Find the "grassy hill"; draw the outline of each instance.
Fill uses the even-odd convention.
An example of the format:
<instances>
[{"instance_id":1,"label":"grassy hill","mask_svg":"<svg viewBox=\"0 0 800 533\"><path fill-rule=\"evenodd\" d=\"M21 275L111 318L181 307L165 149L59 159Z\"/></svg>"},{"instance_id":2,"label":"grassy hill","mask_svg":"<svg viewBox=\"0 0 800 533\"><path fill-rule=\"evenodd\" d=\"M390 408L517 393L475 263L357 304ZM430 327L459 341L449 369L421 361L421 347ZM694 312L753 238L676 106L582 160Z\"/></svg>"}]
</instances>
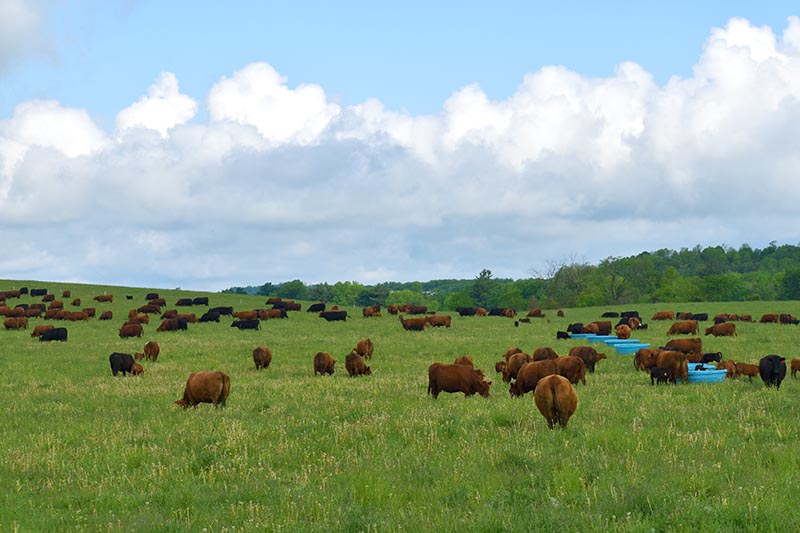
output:
<instances>
[{"instance_id":1,"label":"grassy hill","mask_svg":"<svg viewBox=\"0 0 800 533\"><path fill-rule=\"evenodd\" d=\"M3 444L0 448L0 530L83 530L257 531L282 529L312 531L479 530L608 531L690 530L788 530L800 517L792 496L797 494L800 383L788 377L779 391L765 388L759 379L653 387L645 373L633 371L632 356L616 355L611 348L585 386L577 385L579 407L566 430L549 431L530 394L515 400L492 368L506 348L517 345L529 354L538 346L552 346L561 356L582 340L555 341L555 332L571 322L597 320L606 308L565 309L565 318L548 317L515 327L513 320L497 317L459 317L453 312L452 328L406 333L394 316L362 319L360 309L348 308L351 320L329 323L306 311L291 312L288 319L264 321L259 331L238 331L225 316L220 323L190 324L188 331L156 333L158 319L145 326L144 338L120 339L117 332L129 309L142 305L151 289L5 280L0 289L45 287L58 296L67 288L86 307L114 311L114 320L59 324L70 329L67 343L40 343L26 331L0 330L0 403ZM737 323L737 338L703 337L704 351L722 351L724 358L755 363L767 353L796 357L800 330L795 326ZM437 401L426 395L428 365L469 354L493 381L490 399L442 393ZM761 314L786 312L800 315L800 301L635 305L651 328L635 336L656 346L666 343L668 323L648 320L656 310ZM221 370L231 377L231 395L224 410L205 405L185 411L176 406L190 371ZM160 342L162 355L139 377L112 377L108 361L110 352L140 352L148 339ZM233 306L237 311L265 307L264 297L155 289L172 307L179 297L209 296L211 306ZM348 378L343 358L360 338L370 337L376 346L371 377ZM328 351L338 360L334 376L313 377L312 358L317 351ZM269 345L274 357L269 369L256 372L251 353L257 345ZM111 305L92 302L93 295L114 294ZM27 295L8 304L40 301ZM205 307L179 309L201 313Z\"/></svg>"}]
</instances>

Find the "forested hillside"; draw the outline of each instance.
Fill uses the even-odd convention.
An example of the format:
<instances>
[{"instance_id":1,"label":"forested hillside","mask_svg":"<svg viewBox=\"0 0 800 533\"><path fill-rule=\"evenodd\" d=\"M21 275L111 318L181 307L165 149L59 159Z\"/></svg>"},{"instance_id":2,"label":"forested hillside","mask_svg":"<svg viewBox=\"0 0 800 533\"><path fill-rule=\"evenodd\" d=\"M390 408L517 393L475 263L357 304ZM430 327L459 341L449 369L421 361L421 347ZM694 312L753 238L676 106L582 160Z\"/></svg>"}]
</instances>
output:
<instances>
[{"instance_id":1,"label":"forested hillside","mask_svg":"<svg viewBox=\"0 0 800 533\"><path fill-rule=\"evenodd\" d=\"M494 278L490 270L485 269L473 279L463 280L444 279L421 282L389 282L372 285L363 285L352 281L307 285L300 280L257 286L228 288L224 292L275 295L290 299L318 300L346 305L361 305L403 303L426 305L431 309L454 309L458 306L511 307L518 309L537 307L550 308L654 302L731 301L760 300L800 300L800 246L772 243L763 249L755 249L745 244L737 249L725 246L684 248L678 251L663 249L628 257L609 257L595 265L570 259L549 261L547 270L533 277L519 280Z\"/></svg>"}]
</instances>

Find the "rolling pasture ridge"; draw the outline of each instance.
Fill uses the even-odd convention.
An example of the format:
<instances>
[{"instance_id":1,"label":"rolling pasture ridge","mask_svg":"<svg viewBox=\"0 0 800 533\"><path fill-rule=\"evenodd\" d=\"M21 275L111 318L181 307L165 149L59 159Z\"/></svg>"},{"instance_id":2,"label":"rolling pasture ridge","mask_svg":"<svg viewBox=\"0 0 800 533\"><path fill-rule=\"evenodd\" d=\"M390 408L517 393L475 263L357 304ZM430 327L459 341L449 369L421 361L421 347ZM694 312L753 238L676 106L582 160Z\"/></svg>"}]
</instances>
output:
<instances>
[{"instance_id":1,"label":"rolling pasture ridge","mask_svg":"<svg viewBox=\"0 0 800 533\"><path fill-rule=\"evenodd\" d=\"M569 323L599 321L603 311L637 309L650 329L634 331L633 336L656 347L666 343L670 322L649 320L659 310L746 314L800 313L800 302L745 302L629 305L622 308L565 309L562 319L553 310L518 327L506 317L461 317L451 310L452 326L405 332L396 315L362 318L361 308L347 308L349 320L328 322L306 311L310 301L284 319L262 320L260 330L238 330L227 315L218 322L188 324L186 331L156 331L161 319L152 314L141 338L118 337L129 310L146 304L145 294L157 291L171 309L200 315L211 307L232 306L236 311L268 308L265 297L45 282L0 280L0 290L45 287L70 310L72 299L81 298L81 307L113 312L113 319L69 322L32 318L28 329L0 330L0 531L397 531L531 530L552 531L793 531L800 522L800 383L788 374L779 391L747 378L714 384L651 385L649 373L633 370L633 355L617 355L610 346L585 385L576 385L579 404L566 429L549 430L530 393L514 399L493 366L510 346L529 352L546 345L563 355L586 339L555 340ZM800 326L737 322L737 337L703 336L711 321L700 323L704 351L755 364L768 353L800 358ZM489 398L443 393L435 400L426 394L428 365L467 354L492 382ZM185 410L176 405L191 371L218 370L230 375L230 394L224 409L205 404ZM109 354L142 352L148 340L161 345L157 361L141 360L143 375L112 377ZM374 343L370 376L348 377L345 356L365 337ZM34 325L66 326L68 341L40 342L31 336ZM329 352L336 361L334 375L314 376L313 359L316 352ZM252 350L267 346L273 355L268 368L256 370ZM209 297L209 306L175 307L178 298ZM42 298L23 295L7 304L40 302ZM94 301L101 294L113 294L113 302Z\"/></svg>"}]
</instances>

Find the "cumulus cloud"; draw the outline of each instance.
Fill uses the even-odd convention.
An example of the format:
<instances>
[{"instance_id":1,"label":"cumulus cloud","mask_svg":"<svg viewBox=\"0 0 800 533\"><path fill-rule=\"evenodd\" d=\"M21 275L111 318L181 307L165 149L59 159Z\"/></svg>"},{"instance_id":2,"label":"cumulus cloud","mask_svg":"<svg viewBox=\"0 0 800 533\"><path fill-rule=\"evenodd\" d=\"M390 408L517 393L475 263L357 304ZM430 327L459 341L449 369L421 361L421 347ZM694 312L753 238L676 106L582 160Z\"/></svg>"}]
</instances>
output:
<instances>
[{"instance_id":1,"label":"cumulus cloud","mask_svg":"<svg viewBox=\"0 0 800 533\"><path fill-rule=\"evenodd\" d=\"M162 72L154 84L149 87L147 94L127 108L119 112L116 118L117 129L120 133L128 129L140 127L158 131L162 137L166 137L168 130L180 124L184 124L193 118L197 111L197 103L190 97L179 92L178 81L174 73Z\"/></svg>"},{"instance_id":2,"label":"cumulus cloud","mask_svg":"<svg viewBox=\"0 0 800 533\"><path fill-rule=\"evenodd\" d=\"M38 2L21 0L0 0L0 72L24 56L46 53L49 49L42 34L42 26L43 18Z\"/></svg>"},{"instance_id":3,"label":"cumulus cloud","mask_svg":"<svg viewBox=\"0 0 800 533\"><path fill-rule=\"evenodd\" d=\"M437 114L416 115L386 108L377 98L343 107L330 102L322 87L312 84L287 85L287 79L266 63L254 63L218 80L206 95L207 123L192 123L197 103L179 90L176 76L164 72L139 100L119 113L113 141L93 122L87 110L69 109L49 100L20 103L10 118L0 121L0 227L14 225L13 246L37 239L45 253L37 255L42 277L214 289L239 284L300 278L308 282L347 280L420 279L473 276L484 267L500 276L523 277L549 258L573 254L592 260L656 249L720 243L763 245L773 240L800 241L795 215L800 193L793 185L800 154L800 20L792 17L782 35L739 18L711 30L690 78L674 78L661 86L638 64L622 61L610 76L596 79L555 65L524 75L512 96L494 101L476 83L455 89ZM30 278L30 270L9 266L7 275Z\"/></svg>"}]
</instances>

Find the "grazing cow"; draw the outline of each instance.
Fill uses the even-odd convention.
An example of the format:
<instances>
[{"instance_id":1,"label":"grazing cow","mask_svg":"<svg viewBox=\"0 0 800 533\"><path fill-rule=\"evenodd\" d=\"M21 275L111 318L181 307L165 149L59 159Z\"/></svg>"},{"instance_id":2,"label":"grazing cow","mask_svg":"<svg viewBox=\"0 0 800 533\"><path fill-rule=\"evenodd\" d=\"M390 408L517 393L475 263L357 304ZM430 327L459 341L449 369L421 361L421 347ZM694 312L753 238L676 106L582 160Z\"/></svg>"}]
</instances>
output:
<instances>
[{"instance_id":1,"label":"grazing cow","mask_svg":"<svg viewBox=\"0 0 800 533\"><path fill-rule=\"evenodd\" d=\"M221 307L215 307L208 310L208 312L214 313L214 312L219 314L220 315L224 315L229 316L233 315L233 307L227 307L223 306Z\"/></svg>"},{"instance_id":2,"label":"grazing cow","mask_svg":"<svg viewBox=\"0 0 800 533\"><path fill-rule=\"evenodd\" d=\"M691 318L692 320L701 321L707 321L708 319L708 314L706 313L693 313L691 314Z\"/></svg>"},{"instance_id":3,"label":"grazing cow","mask_svg":"<svg viewBox=\"0 0 800 533\"><path fill-rule=\"evenodd\" d=\"M338 310L334 311L333 310L327 311L320 312L319 316L329 322L334 321L346 321L347 317L347 311L343 310Z\"/></svg>"},{"instance_id":4,"label":"grazing cow","mask_svg":"<svg viewBox=\"0 0 800 533\"><path fill-rule=\"evenodd\" d=\"M474 316L476 313L476 308L474 307L457 307L455 312L458 312L460 316L464 317L465 316Z\"/></svg>"},{"instance_id":5,"label":"grazing cow","mask_svg":"<svg viewBox=\"0 0 800 533\"><path fill-rule=\"evenodd\" d=\"M25 317L19 317L15 318L6 318L3 323L5 329L9 330L28 329L28 319Z\"/></svg>"},{"instance_id":6,"label":"grazing cow","mask_svg":"<svg viewBox=\"0 0 800 533\"><path fill-rule=\"evenodd\" d=\"M666 384L672 379L669 370L661 367L654 366L650 368L650 373L651 385L662 384Z\"/></svg>"},{"instance_id":7,"label":"grazing cow","mask_svg":"<svg viewBox=\"0 0 800 533\"><path fill-rule=\"evenodd\" d=\"M288 301L282 303L285 304L281 307L287 311L301 311L301 304L296 302Z\"/></svg>"},{"instance_id":8,"label":"grazing cow","mask_svg":"<svg viewBox=\"0 0 800 533\"><path fill-rule=\"evenodd\" d=\"M142 366L135 362L134 358L131 354L114 352L109 356L109 360L113 376L117 376L117 374L121 372L123 376L127 375L129 373L133 375L140 375L143 371Z\"/></svg>"},{"instance_id":9,"label":"grazing cow","mask_svg":"<svg viewBox=\"0 0 800 533\"><path fill-rule=\"evenodd\" d=\"M661 311L657 312L653 315L652 320L674 320L675 316L674 312L670 311Z\"/></svg>"},{"instance_id":10,"label":"grazing cow","mask_svg":"<svg viewBox=\"0 0 800 533\"><path fill-rule=\"evenodd\" d=\"M467 397L477 393L484 397L489 397L489 392L492 382L485 382L482 372L465 365L434 363L428 368L429 380L427 391L436 400L441 392L455 393L462 392Z\"/></svg>"},{"instance_id":11,"label":"grazing cow","mask_svg":"<svg viewBox=\"0 0 800 533\"><path fill-rule=\"evenodd\" d=\"M599 328L597 324L595 323L591 323L581 328L580 333L585 334L592 334L596 335L599 334Z\"/></svg>"},{"instance_id":12,"label":"grazing cow","mask_svg":"<svg viewBox=\"0 0 800 533\"><path fill-rule=\"evenodd\" d=\"M125 295L126 300L133 300L133 295Z\"/></svg>"},{"instance_id":13,"label":"grazing cow","mask_svg":"<svg viewBox=\"0 0 800 533\"><path fill-rule=\"evenodd\" d=\"M96 308L92 307L88 307L90 308L85 308L84 307L83 312L85 312L89 318L94 318L96 315Z\"/></svg>"},{"instance_id":14,"label":"grazing cow","mask_svg":"<svg viewBox=\"0 0 800 533\"><path fill-rule=\"evenodd\" d=\"M29 296L33 297L37 297L41 296L43 297L49 294L49 293L48 289L44 288L40 288L42 289L30 289L29 294Z\"/></svg>"},{"instance_id":15,"label":"grazing cow","mask_svg":"<svg viewBox=\"0 0 800 533\"><path fill-rule=\"evenodd\" d=\"M209 298L207 297L196 297L192 299L192 304L195 305L203 305L208 306L209 304Z\"/></svg>"},{"instance_id":16,"label":"grazing cow","mask_svg":"<svg viewBox=\"0 0 800 533\"><path fill-rule=\"evenodd\" d=\"M696 337L694 338L673 339L667 342L666 347L669 349L686 353L703 353L702 344L702 339Z\"/></svg>"},{"instance_id":17,"label":"grazing cow","mask_svg":"<svg viewBox=\"0 0 800 533\"><path fill-rule=\"evenodd\" d=\"M69 290L63 290L62 293L62 298L70 298L71 296L71 291Z\"/></svg>"},{"instance_id":18,"label":"grazing cow","mask_svg":"<svg viewBox=\"0 0 800 533\"><path fill-rule=\"evenodd\" d=\"M148 304L139 307L135 310L139 313L154 314L159 314L161 311L159 305Z\"/></svg>"},{"instance_id":19,"label":"grazing cow","mask_svg":"<svg viewBox=\"0 0 800 533\"><path fill-rule=\"evenodd\" d=\"M273 305L281 302L283 300L279 297L271 297L267 299L266 304L269 305Z\"/></svg>"},{"instance_id":20,"label":"grazing cow","mask_svg":"<svg viewBox=\"0 0 800 533\"><path fill-rule=\"evenodd\" d=\"M632 330L636 330L640 329L642 325L641 320L639 317L630 317L628 320L628 325L631 329Z\"/></svg>"},{"instance_id":21,"label":"grazing cow","mask_svg":"<svg viewBox=\"0 0 800 533\"><path fill-rule=\"evenodd\" d=\"M178 306L192 306L194 301L190 298L181 298L176 301L175 305Z\"/></svg>"},{"instance_id":22,"label":"grazing cow","mask_svg":"<svg viewBox=\"0 0 800 533\"><path fill-rule=\"evenodd\" d=\"M572 323L574 324L569 324L567 328L567 332L571 334L580 334L582 331L583 327L583 323Z\"/></svg>"},{"instance_id":23,"label":"grazing cow","mask_svg":"<svg viewBox=\"0 0 800 533\"><path fill-rule=\"evenodd\" d=\"M786 325L790 324L797 325L800 321L794 316L790 314L786 313L781 313L779 316L779 323Z\"/></svg>"},{"instance_id":24,"label":"grazing cow","mask_svg":"<svg viewBox=\"0 0 800 533\"><path fill-rule=\"evenodd\" d=\"M369 337L358 341L356 346L354 350L357 354L367 359L371 359L374 352L374 345Z\"/></svg>"},{"instance_id":25,"label":"grazing cow","mask_svg":"<svg viewBox=\"0 0 800 533\"><path fill-rule=\"evenodd\" d=\"M596 364L599 360L607 358L605 354L599 353L591 346L574 346L567 355L580 357L584 361L586 368L590 373L594 373Z\"/></svg>"},{"instance_id":26,"label":"grazing cow","mask_svg":"<svg viewBox=\"0 0 800 533\"><path fill-rule=\"evenodd\" d=\"M272 359L272 355L270 349L265 346L259 346L254 349L253 354L253 358L257 371L263 368L266 369L268 368L270 364Z\"/></svg>"},{"instance_id":27,"label":"grazing cow","mask_svg":"<svg viewBox=\"0 0 800 533\"><path fill-rule=\"evenodd\" d=\"M217 312L207 311L200 317L199 321L200 323L213 322L220 322L220 314Z\"/></svg>"},{"instance_id":28,"label":"grazing cow","mask_svg":"<svg viewBox=\"0 0 800 533\"><path fill-rule=\"evenodd\" d=\"M365 365L363 357L352 350L346 357L345 364L346 369L350 377L365 375L371 375L372 373L370 368Z\"/></svg>"},{"instance_id":29,"label":"grazing cow","mask_svg":"<svg viewBox=\"0 0 800 533\"><path fill-rule=\"evenodd\" d=\"M318 302L312 304L308 307L307 312L314 312L318 313L324 311L325 311L326 305L326 304L322 302Z\"/></svg>"},{"instance_id":30,"label":"grazing cow","mask_svg":"<svg viewBox=\"0 0 800 533\"><path fill-rule=\"evenodd\" d=\"M197 323L198 320L195 313L188 313L186 314L177 314L174 318L180 319L184 319L187 323Z\"/></svg>"},{"instance_id":31,"label":"grazing cow","mask_svg":"<svg viewBox=\"0 0 800 533\"><path fill-rule=\"evenodd\" d=\"M141 337L143 333L143 327L139 324L126 324L121 327L119 333L119 337L122 338L137 337ZM159 331L163 331L160 328Z\"/></svg>"},{"instance_id":32,"label":"grazing cow","mask_svg":"<svg viewBox=\"0 0 800 533\"><path fill-rule=\"evenodd\" d=\"M134 355L134 359L137 361L141 360L145 358L145 354L144 353L136 352L132 355Z\"/></svg>"},{"instance_id":33,"label":"grazing cow","mask_svg":"<svg viewBox=\"0 0 800 533\"><path fill-rule=\"evenodd\" d=\"M231 327L235 327L239 329L239 330L250 329L256 330L260 329L260 321L257 319L251 319L247 320L237 320L232 322Z\"/></svg>"},{"instance_id":34,"label":"grazing cow","mask_svg":"<svg viewBox=\"0 0 800 533\"><path fill-rule=\"evenodd\" d=\"M621 315L617 312L609 311L602 313L601 317L604 318L616 318L620 316Z\"/></svg>"},{"instance_id":35,"label":"grazing cow","mask_svg":"<svg viewBox=\"0 0 800 533\"><path fill-rule=\"evenodd\" d=\"M516 381L510 385L509 392L512 397L519 397L535 389L539 381L546 376L553 375L558 373L558 369L554 360L546 360L526 363L521 367L517 373Z\"/></svg>"},{"instance_id":36,"label":"grazing cow","mask_svg":"<svg viewBox=\"0 0 800 533\"><path fill-rule=\"evenodd\" d=\"M468 355L467 355L456 357L453 363L454 364L460 364L468 366L474 368L474 362L472 357Z\"/></svg>"},{"instance_id":37,"label":"grazing cow","mask_svg":"<svg viewBox=\"0 0 800 533\"><path fill-rule=\"evenodd\" d=\"M113 295L109 294L106 294L102 295L97 295L92 299L101 303L105 302L108 303L113 303Z\"/></svg>"},{"instance_id":38,"label":"grazing cow","mask_svg":"<svg viewBox=\"0 0 800 533\"><path fill-rule=\"evenodd\" d=\"M506 362L513 354L518 353L522 353L522 350L518 347L510 347L502 356Z\"/></svg>"},{"instance_id":39,"label":"grazing cow","mask_svg":"<svg viewBox=\"0 0 800 533\"><path fill-rule=\"evenodd\" d=\"M511 355L508 359L503 374L503 381L507 383L516 378L521 367L527 363L533 361L532 356L521 352Z\"/></svg>"},{"instance_id":40,"label":"grazing cow","mask_svg":"<svg viewBox=\"0 0 800 533\"><path fill-rule=\"evenodd\" d=\"M177 318L168 318L163 320L157 329L158 332L175 331L179 330L179 324Z\"/></svg>"},{"instance_id":41,"label":"grazing cow","mask_svg":"<svg viewBox=\"0 0 800 533\"><path fill-rule=\"evenodd\" d=\"M734 361L730 360L724 360L717 363L716 368L718 370L723 370L723 369L727 371L726 377L732 379L736 378L736 365Z\"/></svg>"},{"instance_id":42,"label":"grazing cow","mask_svg":"<svg viewBox=\"0 0 800 533\"><path fill-rule=\"evenodd\" d=\"M381 306L378 304L374 305L368 306L362 308L362 315L364 318L375 317L381 317Z\"/></svg>"},{"instance_id":43,"label":"grazing cow","mask_svg":"<svg viewBox=\"0 0 800 533\"><path fill-rule=\"evenodd\" d=\"M168 319L177 318L179 312L175 309L169 309L162 313L160 317L162 319ZM131 316L130 314L129 312L129 316Z\"/></svg>"},{"instance_id":44,"label":"grazing cow","mask_svg":"<svg viewBox=\"0 0 800 533\"><path fill-rule=\"evenodd\" d=\"M39 340L43 342L54 341L59 341L63 342L67 341L68 336L68 332L66 328L62 327L56 327L45 331L39 336Z\"/></svg>"},{"instance_id":45,"label":"grazing cow","mask_svg":"<svg viewBox=\"0 0 800 533\"><path fill-rule=\"evenodd\" d=\"M712 335L716 337L723 336L737 336L735 323L727 322L715 324L705 330L705 335L714 334Z\"/></svg>"},{"instance_id":46,"label":"grazing cow","mask_svg":"<svg viewBox=\"0 0 800 533\"><path fill-rule=\"evenodd\" d=\"M40 326L35 326L32 333L31 332L31 337L39 337L42 333L46 331L54 328L54 326L52 325L38 325Z\"/></svg>"},{"instance_id":47,"label":"grazing cow","mask_svg":"<svg viewBox=\"0 0 800 533\"><path fill-rule=\"evenodd\" d=\"M499 361L495 363L495 371L498 373L503 374L507 366L507 362L505 361Z\"/></svg>"},{"instance_id":48,"label":"grazing cow","mask_svg":"<svg viewBox=\"0 0 800 533\"><path fill-rule=\"evenodd\" d=\"M558 374L568 379L573 384L580 382L584 385L586 385L586 369L584 361L580 357L572 356L553 358Z\"/></svg>"},{"instance_id":49,"label":"grazing cow","mask_svg":"<svg viewBox=\"0 0 800 533\"><path fill-rule=\"evenodd\" d=\"M486 309L478 306L479 307L475 307L475 315L478 316L487 316L488 313Z\"/></svg>"},{"instance_id":50,"label":"grazing cow","mask_svg":"<svg viewBox=\"0 0 800 533\"><path fill-rule=\"evenodd\" d=\"M265 309L257 310L257 318L264 320L271 319L277 319L288 318L287 310L284 308L275 308L271 309Z\"/></svg>"},{"instance_id":51,"label":"grazing cow","mask_svg":"<svg viewBox=\"0 0 800 533\"><path fill-rule=\"evenodd\" d=\"M758 367L760 376L765 385L768 387L775 385L778 391L782 381L786 375L786 365L785 358L779 355L771 354L760 359Z\"/></svg>"},{"instance_id":52,"label":"grazing cow","mask_svg":"<svg viewBox=\"0 0 800 533\"><path fill-rule=\"evenodd\" d=\"M63 309L64 305L63 301L51 301L49 307L48 305L48 309Z\"/></svg>"},{"instance_id":53,"label":"grazing cow","mask_svg":"<svg viewBox=\"0 0 800 533\"><path fill-rule=\"evenodd\" d=\"M76 307L80 307L81 305L81 300L80 298L76 298L72 300L71 305Z\"/></svg>"},{"instance_id":54,"label":"grazing cow","mask_svg":"<svg viewBox=\"0 0 800 533\"><path fill-rule=\"evenodd\" d=\"M167 303L165 298L156 298L148 301L148 305L160 307L166 307Z\"/></svg>"},{"instance_id":55,"label":"grazing cow","mask_svg":"<svg viewBox=\"0 0 800 533\"><path fill-rule=\"evenodd\" d=\"M258 311L254 310L249 311L241 311L233 313L232 317L242 320L250 320L258 318Z\"/></svg>"},{"instance_id":56,"label":"grazing cow","mask_svg":"<svg viewBox=\"0 0 800 533\"><path fill-rule=\"evenodd\" d=\"M668 351L664 350L659 353L656 365L658 367L665 368L671 375L671 382L676 383L678 378L684 380L684 383L688 382L688 361L687 354L679 351Z\"/></svg>"},{"instance_id":57,"label":"grazing cow","mask_svg":"<svg viewBox=\"0 0 800 533\"><path fill-rule=\"evenodd\" d=\"M158 343L154 341L150 341L145 344L144 349L144 353L147 359L151 361L156 362L158 357L160 353L160 347Z\"/></svg>"},{"instance_id":58,"label":"grazing cow","mask_svg":"<svg viewBox=\"0 0 800 533\"><path fill-rule=\"evenodd\" d=\"M442 327L451 328L451 315L434 315L427 318L428 323L433 327Z\"/></svg>"},{"instance_id":59,"label":"grazing cow","mask_svg":"<svg viewBox=\"0 0 800 533\"><path fill-rule=\"evenodd\" d=\"M569 333L564 331L557 331L556 334L556 339L559 340L566 339L570 339L571 337Z\"/></svg>"},{"instance_id":60,"label":"grazing cow","mask_svg":"<svg viewBox=\"0 0 800 533\"><path fill-rule=\"evenodd\" d=\"M790 363L791 367L791 375L793 379L797 379L796 376L797 373L800 368L800 358L793 358Z\"/></svg>"},{"instance_id":61,"label":"grazing cow","mask_svg":"<svg viewBox=\"0 0 800 533\"><path fill-rule=\"evenodd\" d=\"M314 373L315 377L318 373L321 375L328 374L333 376L335 361L328 352L318 352L314 357L313 361Z\"/></svg>"},{"instance_id":62,"label":"grazing cow","mask_svg":"<svg viewBox=\"0 0 800 533\"><path fill-rule=\"evenodd\" d=\"M41 308L35 307L29 307L29 308L25 310L25 317L28 318L38 318L42 316L43 311Z\"/></svg>"},{"instance_id":63,"label":"grazing cow","mask_svg":"<svg viewBox=\"0 0 800 533\"><path fill-rule=\"evenodd\" d=\"M399 315L399 320L405 330L410 331L422 331L431 326L427 318L416 318L404 319L403 315Z\"/></svg>"},{"instance_id":64,"label":"grazing cow","mask_svg":"<svg viewBox=\"0 0 800 533\"><path fill-rule=\"evenodd\" d=\"M693 334L697 335L699 330L697 321L693 320L686 320L684 321L679 321L672 324L667 333L667 335L682 334Z\"/></svg>"},{"instance_id":65,"label":"grazing cow","mask_svg":"<svg viewBox=\"0 0 800 533\"><path fill-rule=\"evenodd\" d=\"M409 305L408 305L406 310L407 314L414 315L426 314L427 312L427 306Z\"/></svg>"},{"instance_id":66,"label":"grazing cow","mask_svg":"<svg viewBox=\"0 0 800 533\"><path fill-rule=\"evenodd\" d=\"M619 339L630 339L631 333L631 329L628 325L622 324L616 327L616 334Z\"/></svg>"},{"instance_id":67,"label":"grazing cow","mask_svg":"<svg viewBox=\"0 0 800 533\"><path fill-rule=\"evenodd\" d=\"M534 391L534 400L538 410L546 420L550 429L554 429L556 422L565 429L569 420L576 410L578 403L577 394L572 384L564 377L557 375L552 375L541 378Z\"/></svg>"},{"instance_id":68,"label":"grazing cow","mask_svg":"<svg viewBox=\"0 0 800 533\"><path fill-rule=\"evenodd\" d=\"M145 300L151 300L158 299L159 297L158 293L147 293L146 297L145 295Z\"/></svg>"},{"instance_id":69,"label":"grazing cow","mask_svg":"<svg viewBox=\"0 0 800 533\"><path fill-rule=\"evenodd\" d=\"M704 353L698 362L703 364L707 364L713 362L720 362L722 359L722 352L716 352L714 353Z\"/></svg>"},{"instance_id":70,"label":"grazing cow","mask_svg":"<svg viewBox=\"0 0 800 533\"><path fill-rule=\"evenodd\" d=\"M553 349L549 347L539 347L534 350L532 355L533 361L537 361L549 359L555 359L559 357L557 353Z\"/></svg>"},{"instance_id":71,"label":"grazing cow","mask_svg":"<svg viewBox=\"0 0 800 533\"><path fill-rule=\"evenodd\" d=\"M545 317L541 309L542 308L537 308L539 307L529 310L526 316L529 317L534 317L541 318Z\"/></svg>"},{"instance_id":72,"label":"grazing cow","mask_svg":"<svg viewBox=\"0 0 800 533\"><path fill-rule=\"evenodd\" d=\"M742 314L744 315L739 315L737 318L738 321L751 322L753 322L752 316L748 314Z\"/></svg>"},{"instance_id":73,"label":"grazing cow","mask_svg":"<svg viewBox=\"0 0 800 533\"><path fill-rule=\"evenodd\" d=\"M48 293L42 296L42 302L51 302L55 301L55 295L50 293Z\"/></svg>"},{"instance_id":74,"label":"grazing cow","mask_svg":"<svg viewBox=\"0 0 800 533\"><path fill-rule=\"evenodd\" d=\"M736 375L735 377L737 378L742 375L748 376L750 382L752 382L752 378L759 375L759 368L757 365L745 363L740 363L735 363Z\"/></svg>"},{"instance_id":75,"label":"grazing cow","mask_svg":"<svg viewBox=\"0 0 800 533\"><path fill-rule=\"evenodd\" d=\"M646 370L656 366L659 350L648 348L640 348L636 353L634 359L634 368L637 370Z\"/></svg>"},{"instance_id":76,"label":"grazing cow","mask_svg":"<svg viewBox=\"0 0 800 533\"><path fill-rule=\"evenodd\" d=\"M189 407L195 407L200 403L211 403L216 407L220 405L224 407L230 391L230 379L228 375L222 372L216 371L204 371L191 373L188 378L182 398L176 401L175 403L185 409Z\"/></svg>"},{"instance_id":77,"label":"grazing cow","mask_svg":"<svg viewBox=\"0 0 800 533\"><path fill-rule=\"evenodd\" d=\"M778 314L763 314L758 322L763 323L779 323L779 318Z\"/></svg>"}]
</instances>

